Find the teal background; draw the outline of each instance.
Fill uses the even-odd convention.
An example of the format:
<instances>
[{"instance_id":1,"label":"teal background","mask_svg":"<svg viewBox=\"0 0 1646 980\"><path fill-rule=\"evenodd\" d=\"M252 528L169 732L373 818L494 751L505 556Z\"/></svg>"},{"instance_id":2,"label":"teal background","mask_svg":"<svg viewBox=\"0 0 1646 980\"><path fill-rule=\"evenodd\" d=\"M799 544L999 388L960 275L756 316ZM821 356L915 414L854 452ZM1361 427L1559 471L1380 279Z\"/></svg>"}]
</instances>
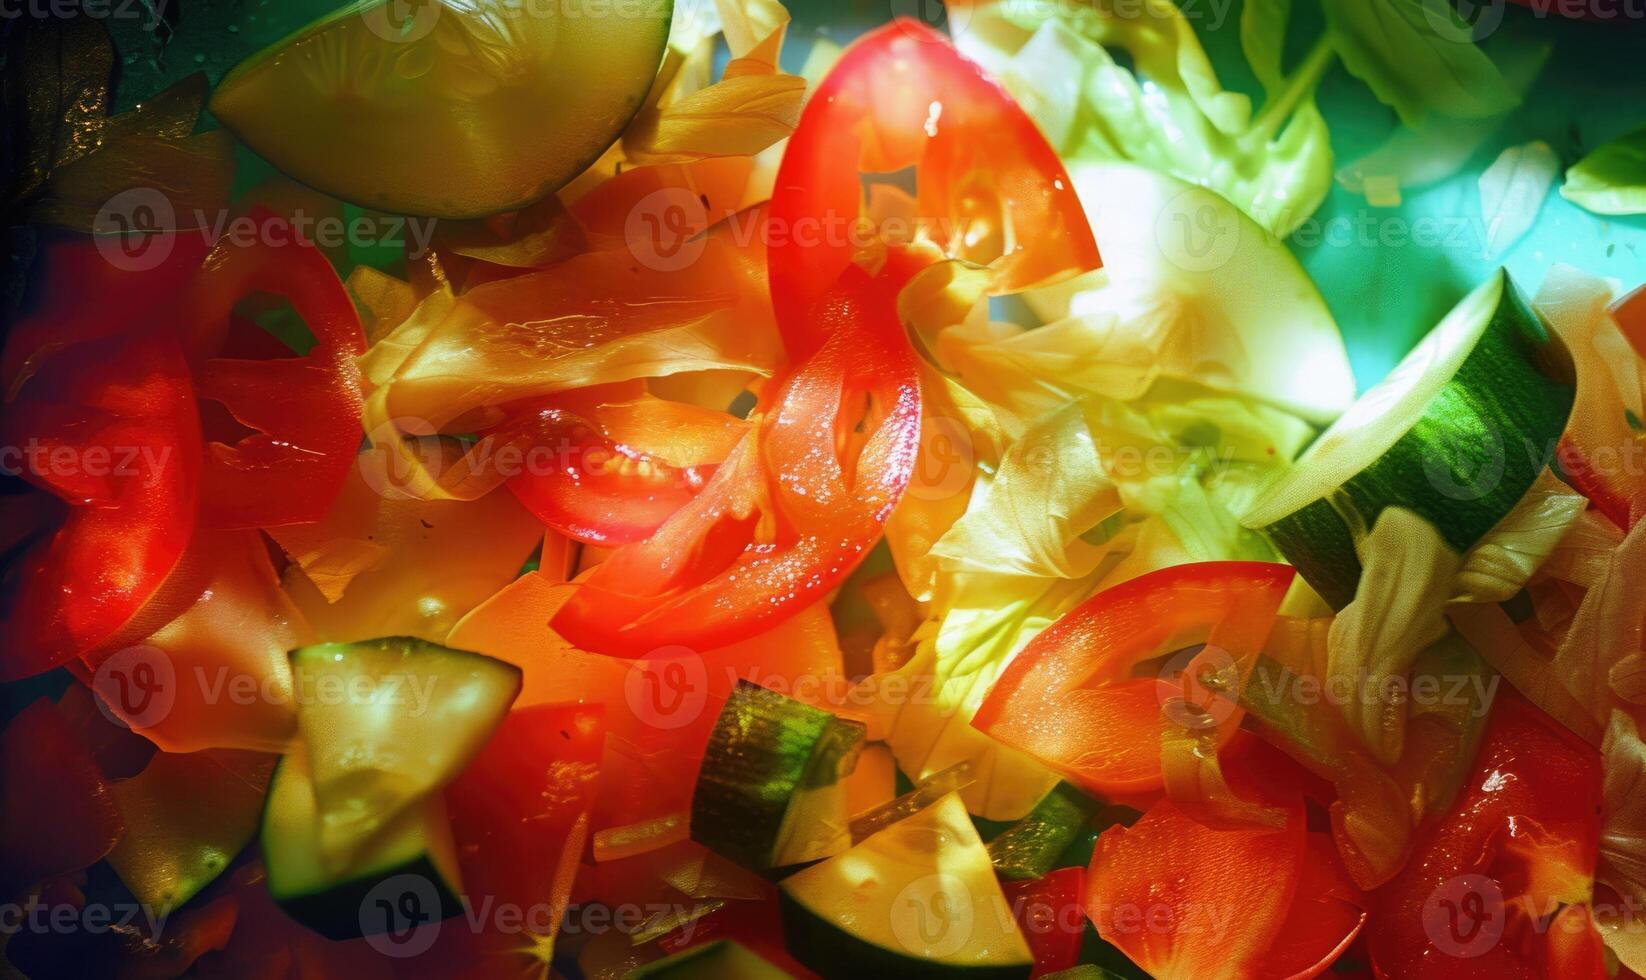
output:
<instances>
[{"instance_id":1,"label":"teal background","mask_svg":"<svg viewBox=\"0 0 1646 980\"><path fill-rule=\"evenodd\" d=\"M1486 258L1477 178L1504 147L1544 139L1567 165L1597 145L1646 122L1646 22L1573 22L1496 0L1476 0L1481 5L1496 2L1502 22L1485 41L1486 50L1501 61L1541 45L1550 47L1549 61L1520 109L1507 118L1457 174L1430 187L1406 191L1396 208L1370 208L1364 198L1337 185L1310 227L1314 240L1291 245L1320 286L1344 333L1361 388L1375 381L1473 285L1501 263L1529 296L1553 263L1568 262L1632 288L1646 280L1646 216L1602 218L1568 203L1552 187L1532 231L1501 256ZM178 15L171 25L150 31L131 21L113 24L123 57L117 101L123 108L193 71L205 70L214 80L241 58L340 5L333 0L170 0ZM794 19L785 66L797 70L819 36L842 42L895 15L920 15L931 24L946 22L937 0L789 0ZM1334 66L1319 92L1339 164L1359 157L1382 144L1398 127L1396 116L1339 66ZM1239 51L1238 28L1241 0L1181 0L1227 86L1255 96L1260 92ZM1319 7L1310 0L1296 0L1288 48L1299 55L1320 33ZM242 184L260 179L268 170L252 159L242 170ZM1439 233L1419 242L1408 233L1426 227Z\"/></svg>"}]
</instances>

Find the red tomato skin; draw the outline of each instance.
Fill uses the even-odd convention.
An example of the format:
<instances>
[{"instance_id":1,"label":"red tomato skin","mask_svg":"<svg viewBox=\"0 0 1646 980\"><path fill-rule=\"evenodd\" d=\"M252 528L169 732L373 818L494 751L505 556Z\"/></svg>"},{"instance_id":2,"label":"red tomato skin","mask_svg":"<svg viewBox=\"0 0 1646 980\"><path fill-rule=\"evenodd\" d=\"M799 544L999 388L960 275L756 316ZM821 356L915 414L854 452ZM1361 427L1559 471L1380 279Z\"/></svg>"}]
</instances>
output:
<instances>
[{"instance_id":1,"label":"red tomato skin","mask_svg":"<svg viewBox=\"0 0 1646 980\"><path fill-rule=\"evenodd\" d=\"M822 599L852 571L873 546L912 473L919 443L921 395L919 369L895 309L907 269L874 276L852 265L815 315L836 325L827 343L786 378L757 429L748 433L700 494L677 512L648 539L617 550L590 574L554 618L551 626L579 648L633 659L664 647L682 645L702 651L731 645L766 631ZM842 459L843 434L853 429L846 412L872 395L879 413L855 459ZM773 540L755 538L761 524Z\"/></svg>"},{"instance_id":2,"label":"red tomato skin","mask_svg":"<svg viewBox=\"0 0 1646 980\"><path fill-rule=\"evenodd\" d=\"M237 423L253 431L232 443L216 440L208 444L202 474L202 526L218 529L248 529L319 521L339 491L361 445L362 381L356 358L365 352L366 339L354 304L325 255L282 220L259 205L250 214L264 232L248 245L226 237L207 257L184 299L184 320L200 399L220 405ZM225 356L238 342L231 330L235 304L256 292L286 297L312 333L315 344L303 357L252 358Z\"/></svg>"},{"instance_id":3,"label":"red tomato skin","mask_svg":"<svg viewBox=\"0 0 1646 980\"><path fill-rule=\"evenodd\" d=\"M1112 587L1087 600L1037 636L1008 666L973 717L972 726L1039 759L1082 787L1101 796L1151 794L1163 785L1158 737L1149 739L1146 732L1159 732L1164 704L1184 690L1166 679L1131 677L1135 664L1203 641L1238 661L1261 650L1294 573L1290 566L1257 562L1212 562L1169 567ZM1239 725L1240 713L1233 705L1220 705L1227 709L1219 720L1219 738L1225 742Z\"/></svg>"},{"instance_id":4,"label":"red tomato skin","mask_svg":"<svg viewBox=\"0 0 1646 980\"><path fill-rule=\"evenodd\" d=\"M25 477L68 503L67 514L54 534L27 553L7 573L6 615L0 633L0 682L31 676L65 664L112 640L160 588L183 554L194 529L201 464L200 431L188 369L176 341L150 328L78 344L38 365L0 420L0 444L39 449L24 460Z\"/></svg>"},{"instance_id":5,"label":"red tomato skin","mask_svg":"<svg viewBox=\"0 0 1646 980\"><path fill-rule=\"evenodd\" d=\"M1541 916L1562 902L1587 903L1599 847L1602 766L1599 753L1512 691L1498 696L1472 780L1446 815L1419 840L1405 869L1373 895L1373 911L1367 927L1368 947L1379 973L1393 977L1453 980L1543 976L1541 963L1552 954L1548 938L1514 909L1522 899Z\"/></svg>"},{"instance_id":6,"label":"red tomato skin","mask_svg":"<svg viewBox=\"0 0 1646 980\"><path fill-rule=\"evenodd\" d=\"M998 84L956 50L946 36L914 20L903 17L866 34L850 45L807 103L780 165L770 207L769 277L778 323L792 357L803 357L824 343L830 325L810 319L811 311L851 261L865 231L860 222L860 172L888 173L917 166L920 214L947 253L985 261L995 257L968 254L968 237L975 235L997 242L1005 222L1015 228L1014 245L999 258L996 288L1005 293L1102 264L1086 218L1062 164L1030 118Z\"/></svg>"}]
</instances>

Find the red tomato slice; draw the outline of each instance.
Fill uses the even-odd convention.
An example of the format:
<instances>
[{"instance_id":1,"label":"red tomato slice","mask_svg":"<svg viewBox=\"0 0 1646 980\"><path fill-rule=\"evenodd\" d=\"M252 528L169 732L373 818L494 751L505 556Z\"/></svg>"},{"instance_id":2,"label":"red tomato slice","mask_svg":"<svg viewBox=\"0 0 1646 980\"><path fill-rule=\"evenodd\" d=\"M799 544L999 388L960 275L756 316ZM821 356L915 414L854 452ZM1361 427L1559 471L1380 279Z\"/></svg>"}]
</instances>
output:
<instances>
[{"instance_id":1,"label":"red tomato slice","mask_svg":"<svg viewBox=\"0 0 1646 980\"><path fill-rule=\"evenodd\" d=\"M523 472L506 484L523 505L548 527L580 542L608 547L644 540L699 493L748 428L732 415L654 398L593 407L581 413L557 398L515 414L496 431L497 437L522 448Z\"/></svg>"},{"instance_id":2,"label":"red tomato slice","mask_svg":"<svg viewBox=\"0 0 1646 980\"><path fill-rule=\"evenodd\" d=\"M745 437L702 492L644 541L620 548L593 570L551 623L555 630L580 648L631 658L677 643L700 650L724 646L759 633L812 604L844 580L872 546L909 479L919 445L920 375L896 311L896 297L906 278L902 269L875 277L852 265L815 314L830 341L787 377L757 429Z\"/></svg>"},{"instance_id":3,"label":"red tomato slice","mask_svg":"<svg viewBox=\"0 0 1646 980\"><path fill-rule=\"evenodd\" d=\"M1079 962L1085 924L1086 869L1078 867L1056 869L1036 880L1002 882L1002 891L1034 958L1033 978L1074 967Z\"/></svg>"},{"instance_id":4,"label":"red tomato slice","mask_svg":"<svg viewBox=\"0 0 1646 980\"><path fill-rule=\"evenodd\" d=\"M319 521L340 488L361 444L361 377L354 359L365 352L365 337L355 307L327 258L286 223L261 207L251 214L265 232L246 246L226 237L208 256L187 297L185 318L194 354L202 359L194 376L200 398L222 404L239 424L256 431L233 443L210 442L201 476L203 526L228 529L265 527ZM308 326L316 344L301 358L249 359L220 356L229 342L234 305L257 291L286 297Z\"/></svg>"},{"instance_id":5,"label":"red tomato slice","mask_svg":"<svg viewBox=\"0 0 1646 980\"><path fill-rule=\"evenodd\" d=\"M124 828L111 788L90 751L49 700L40 699L13 718L0 736L9 751L0 754L0 894L12 897L48 877L82 869L100 860L116 845Z\"/></svg>"},{"instance_id":6,"label":"red tomato slice","mask_svg":"<svg viewBox=\"0 0 1646 980\"><path fill-rule=\"evenodd\" d=\"M982 69L959 54L945 36L913 20L900 19L867 34L850 46L809 99L777 173L769 214L769 278L778 322L792 357L801 358L822 345L834 323L809 319L812 308L844 272L863 243L861 173L889 173L916 166L919 213L927 225L922 231L950 255L985 263L1000 258L994 289L1006 294L1067 273L1099 267L1100 261L1085 215L1058 157L1023 110Z\"/></svg>"},{"instance_id":7,"label":"red tomato slice","mask_svg":"<svg viewBox=\"0 0 1646 980\"><path fill-rule=\"evenodd\" d=\"M438 965L437 975L475 978L544 975L589 833L589 823L605 740L604 708L600 705L542 704L511 711L484 748L446 792L466 899L473 914L481 917L477 928L442 929L436 945L417 965L424 972Z\"/></svg>"},{"instance_id":8,"label":"red tomato slice","mask_svg":"<svg viewBox=\"0 0 1646 980\"><path fill-rule=\"evenodd\" d=\"M1472 779L1446 816L1418 842L1404 870L1374 894L1375 908L1367 929L1368 947L1380 975L1425 980L1475 980L1544 977L1543 964L1557 959L1576 965L1590 959L1577 941L1555 943L1540 923L1529 922L1565 904L1582 905L1589 901L1599 848L1602 769L1600 754L1513 691L1504 691L1493 709ZM1548 976L1584 976L1559 971Z\"/></svg>"},{"instance_id":9,"label":"red tomato slice","mask_svg":"<svg viewBox=\"0 0 1646 980\"><path fill-rule=\"evenodd\" d=\"M1167 704L1184 696L1183 686L1163 678L1160 671L1138 670L1145 661L1205 643L1201 663L1219 659L1236 666L1261 651L1295 571L1288 565L1252 562L1213 562L1170 567L1130 580L1092 597L1041 633L1013 659L974 716L973 726L1004 743L1022 750L1097 795L1126 796L1156 791L1162 786L1161 741ZM1224 741L1240 723L1240 711L1221 699L1208 717Z\"/></svg>"},{"instance_id":10,"label":"red tomato slice","mask_svg":"<svg viewBox=\"0 0 1646 980\"><path fill-rule=\"evenodd\" d=\"M1100 935L1152 976L1163 978L1251 978L1272 976L1264 960L1286 928L1297 928L1292 916L1307 851L1304 805L1295 766L1276 752L1248 737L1245 751L1229 754L1228 776L1243 797L1286 812L1282 828L1213 829L1194 820L1167 800L1155 804L1132 827L1114 827L1100 835L1087 875L1086 908Z\"/></svg>"},{"instance_id":11,"label":"red tomato slice","mask_svg":"<svg viewBox=\"0 0 1646 980\"><path fill-rule=\"evenodd\" d=\"M1295 898L1275 942L1262 958L1260 974L1265 977L1302 979L1322 975L1337 961L1359 936L1367 918L1365 895L1354 884L1341 862L1331 836L1320 831L1307 834L1304 857Z\"/></svg>"},{"instance_id":12,"label":"red tomato slice","mask_svg":"<svg viewBox=\"0 0 1646 980\"><path fill-rule=\"evenodd\" d=\"M0 423L0 445L28 448L22 461L26 477L71 505L58 531L11 568L7 583L8 607L0 633L0 680L11 680L51 670L108 642L156 592L183 554L194 526L200 463L200 433L186 363L174 340L140 331L82 344L37 366Z\"/></svg>"}]
</instances>

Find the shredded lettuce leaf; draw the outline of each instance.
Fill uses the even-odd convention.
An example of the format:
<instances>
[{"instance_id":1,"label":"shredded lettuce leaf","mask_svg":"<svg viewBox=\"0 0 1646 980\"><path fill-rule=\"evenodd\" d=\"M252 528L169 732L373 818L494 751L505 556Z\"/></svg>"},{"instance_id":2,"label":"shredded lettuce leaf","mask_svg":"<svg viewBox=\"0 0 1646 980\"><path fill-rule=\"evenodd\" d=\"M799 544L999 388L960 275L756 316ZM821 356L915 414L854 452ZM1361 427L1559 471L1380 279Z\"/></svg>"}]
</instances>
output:
<instances>
[{"instance_id":1,"label":"shredded lettuce leaf","mask_svg":"<svg viewBox=\"0 0 1646 980\"><path fill-rule=\"evenodd\" d=\"M871 705L870 738L884 737L902 770L916 782L962 761L971 763L974 781L961 792L970 812L989 820L1020 820L1058 782L1059 777L1027 756L984 735L969 725L973 714L1014 654L1090 592L1091 580L1052 579L998 574L948 576L933 607L941 611L915 633L916 648L910 660L899 669L865 678L850 700Z\"/></svg>"},{"instance_id":2,"label":"shredded lettuce leaf","mask_svg":"<svg viewBox=\"0 0 1646 980\"><path fill-rule=\"evenodd\" d=\"M1358 544L1363 571L1355 598L1334 618L1328 638L1328 677L1335 683L1353 685L1350 690L1382 691L1390 680L1404 679L1419 653L1445 635L1448 629L1443 612L1462 561L1428 520L1402 507L1387 507L1381 512L1369 534ZM1352 727L1379 760L1387 764L1399 759L1405 725L1405 703L1377 697L1344 698L1340 706Z\"/></svg>"},{"instance_id":3,"label":"shredded lettuce leaf","mask_svg":"<svg viewBox=\"0 0 1646 980\"><path fill-rule=\"evenodd\" d=\"M1364 571L1353 600L1334 620L1328 640L1330 680L1339 685L1368 685L1373 692L1392 679L1405 678L1417 656L1447 632L1446 614L1460 604L1502 602L1518 594L1552 555L1585 511L1588 501L1546 470L1518 504L1483 539L1461 556L1447 545L1433 525L1409 510L1392 506L1381 512L1369 533L1356 544ZM1405 707L1375 698L1356 698L1341 706L1351 725L1375 756L1389 764L1400 755L1406 724Z\"/></svg>"},{"instance_id":4,"label":"shredded lettuce leaf","mask_svg":"<svg viewBox=\"0 0 1646 980\"><path fill-rule=\"evenodd\" d=\"M978 507L969 509L931 549L947 569L958 571L988 571L1048 578L1083 578L1093 571L1108 549L1082 540L1084 534L1122 509L1120 494L1106 476L1079 403L1070 403L1032 426L1006 453L994 478L986 481Z\"/></svg>"},{"instance_id":5,"label":"shredded lettuce leaf","mask_svg":"<svg viewBox=\"0 0 1646 980\"><path fill-rule=\"evenodd\" d=\"M939 358L958 358L957 344L971 348L969 361L955 364L955 371L985 397L1030 415L1072 395L1094 394L1121 399L1137 398L1159 379L1179 379L1262 402L1315 423L1330 422L1354 400L1354 379L1340 333L1319 292L1286 247L1216 193L1130 163L1081 163L1071 168L1071 177L1105 256L1105 268L1025 296L1045 325L1031 330L971 325L938 348Z\"/></svg>"},{"instance_id":6,"label":"shredded lettuce leaf","mask_svg":"<svg viewBox=\"0 0 1646 980\"><path fill-rule=\"evenodd\" d=\"M1646 903L1646 743L1642 743L1635 720L1622 711L1614 711L1602 747L1605 777L1603 786L1602 825L1596 881L1612 888L1629 903ZM1646 932L1632 915L1611 917L1598 915L1596 924L1607 944L1626 967L1638 973L1646 969Z\"/></svg>"},{"instance_id":7,"label":"shredded lettuce leaf","mask_svg":"<svg viewBox=\"0 0 1646 980\"><path fill-rule=\"evenodd\" d=\"M1473 147L1491 131L1474 120L1496 121L1519 103L1525 77L1500 70L1475 44L1470 27L1448 5L1419 0L1321 0L1327 28L1290 71L1283 58L1293 0L1247 0L1241 10L1240 41L1246 59L1266 95L1256 112L1247 96L1223 89L1189 21L1170 0L1086 0L1050 6L1035 0L981 0L968 6L967 30L957 39L963 50L992 70L1023 104L1067 160L1128 160L1212 189L1240 208L1271 234L1283 239L1310 217L1325 199L1333 179L1333 158L1326 124L1313 95L1325 74L1338 60L1408 125L1441 134L1462 123L1457 147ZM1345 176L1358 186L1358 169Z\"/></svg>"},{"instance_id":8,"label":"shredded lettuce leaf","mask_svg":"<svg viewBox=\"0 0 1646 980\"><path fill-rule=\"evenodd\" d=\"M796 126L806 93L806 80L779 71L778 60L790 16L776 0L716 0L719 17L732 57L718 82L695 91L676 86L642 109L623 135L622 147L631 165L682 162L708 157L753 155L787 137ZM679 37L672 38L665 74L673 67L690 68L688 78L713 51L711 36L698 39L684 59L677 59Z\"/></svg>"},{"instance_id":9,"label":"shredded lettuce leaf","mask_svg":"<svg viewBox=\"0 0 1646 980\"><path fill-rule=\"evenodd\" d=\"M1596 214L1615 215L1646 213L1646 126L1632 131L1593 150L1569 169L1560 193L1568 200Z\"/></svg>"},{"instance_id":10,"label":"shredded lettuce leaf","mask_svg":"<svg viewBox=\"0 0 1646 980\"><path fill-rule=\"evenodd\" d=\"M1025 106L1067 160L1129 160L1210 188L1240 207L1272 234L1283 238L1311 215L1331 189L1332 159L1326 126L1311 95L1330 59L1313 57L1254 114L1248 97L1223 88L1190 23L1170 0L1118 4L1102 0L1048 6L1035 0L1002 0L973 8L967 30L956 41L964 52L992 70ZM1109 51L1123 52L1132 68L1116 60ZM1264 28L1284 21L1272 16L1261 20Z\"/></svg>"}]
</instances>

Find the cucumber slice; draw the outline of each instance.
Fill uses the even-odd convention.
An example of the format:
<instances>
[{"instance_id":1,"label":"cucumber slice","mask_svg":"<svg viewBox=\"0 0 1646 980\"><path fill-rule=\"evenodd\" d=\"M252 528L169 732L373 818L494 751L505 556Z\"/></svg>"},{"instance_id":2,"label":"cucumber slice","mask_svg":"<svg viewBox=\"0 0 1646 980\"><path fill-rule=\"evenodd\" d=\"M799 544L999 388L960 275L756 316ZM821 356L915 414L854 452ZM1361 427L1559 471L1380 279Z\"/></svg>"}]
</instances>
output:
<instances>
[{"instance_id":1,"label":"cucumber slice","mask_svg":"<svg viewBox=\"0 0 1646 980\"><path fill-rule=\"evenodd\" d=\"M1031 973L1032 957L996 879L990 857L957 793L879 832L845 852L790 876L779 885L787 948L797 960L826 977L871 976L1025 978Z\"/></svg>"},{"instance_id":2,"label":"cucumber slice","mask_svg":"<svg viewBox=\"0 0 1646 980\"><path fill-rule=\"evenodd\" d=\"M413 638L391 638L299 648L290 655L299 702L298 725L318 809L321 856L336 868L351 864L356 850L404 812L455 778L495 730L520 690L522 677L519 667L479 654L455 650Z\"/></svg>"},{"instance_id":3,"label":"cucumber slice","mask_svg":"<svg viewBox=\"0 0 1646 980\"><path fill-rule=\"evenodd\" d=\"M851 845L845 777L851 774L866 737L866 728L744 680L732 691L711 734L693 796L691 819L691 838L747 868L762 870L817 860L841 852Z\"/></svg>"},{"instance_id":4,"label":"cucumber slice","mask_svg":"<svg viewBox=\"0 0 1646 980\"><path fill-rule=\"evenodd\" d=\"M687 949L629 972L625 980L788 980L789 974L736 942L722 939Z\"/></svg>"},{"instance_id":5,"label":"cucumber slice","mask_svg":"<svg viewBox=\"0 0 1646 980\"><path fill-rule=\"evenodd\" d=\"M290 175L324 192L363 206L405 214L469 218L515 209L546 196L587 168L611 145L644 103L662 60L672 17L672 0L612 3L601 17L572 5L476 0L358 0L237 65L211 96L211 112L256 152Z\"/></svg>"},{"instance_id":6,"label":"cucumber slice","mask_svg":"<svg viewBox=\"0 0 1646 980\"><path fill-rule=\"evenodd\" d=\"M1089 824L1098 807L1097 803L1066 782L1061 782L1043 798L1026 817L1009 827L989 843L988 849L997 872L1004 877L1016 880L1038 879L1054 868L1057 860Z\"/></svg>"},{"instance_id":7,"label":"cucumber slice","mask_svg":"<svg viewBox=\"0 0 1646 980\"><path fill-rule=\"evenodd\" d=\"M1339 610L1353 599L1361 570L1355 546L1386 506L1401 506L1425 517L1460 554L1478 541L1512 509L1540 474L1566 424L1574 400L1574 373L1570 354L1533 311L1501 269L1462 300L1386 378L1352 405L1258 501L1242 520L1247 527L1261 529L1323 599Z\"/></svg>"},{"instance_id":8,"label":"cucumber slice","mask_svg":"<svg viewBox=\"0 0 1646 980\"><path fill-rule=\"evenodd\" d=\"M457 914L461 889L457 859L443 797L439 792L404 812L369 841L345 867L334 867L323 855L320 842L320 818L305 752L298 745L277 764L266 803L260 839L268 887L274 899L293 919L331 939L348 939L391 929L395 915L411 915L427 922ZM391 915L378 914L377 901L386 901Z\"/></svg>"}]
</instances>

